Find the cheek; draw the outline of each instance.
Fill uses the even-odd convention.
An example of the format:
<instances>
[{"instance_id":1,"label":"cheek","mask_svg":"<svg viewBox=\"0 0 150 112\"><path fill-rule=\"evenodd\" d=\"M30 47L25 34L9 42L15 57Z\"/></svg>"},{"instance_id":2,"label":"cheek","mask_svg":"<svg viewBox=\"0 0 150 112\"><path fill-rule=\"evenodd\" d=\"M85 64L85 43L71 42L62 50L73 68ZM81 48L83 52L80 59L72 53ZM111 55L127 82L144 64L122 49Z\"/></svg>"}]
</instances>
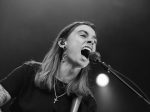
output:
<instances>
[{"instance_id":1,"label":"cheek","mask_svg":"<svg viewBox=\"0 0 150 112\"><path fill-rule=\"evenodd\" d=\"M67 47L68 55L72 57L76 56L75 57L77 56L75 55L78 55L80 50L80 46L79 43L75 42L70 42Z\"/></svg>"},{"instance_id":2,"label":"cheek","mask_svg":"<svg viewBox=\"0 0 150 112\"><path fill-rule=\"evenodd\" d=\"M96 50L96 44L93 48L93 52L97 51Z\"/></svg>"},{"instance_id":3,"label":"cheek","mask_svg":"<svg viewBox=\"0 0 150 112\"><path fill-rule=\"evenodd\" d=\"M69 39L68 41L68 45L67 43L69 49L71 50L75 50L80 49L82 45L82 41L81 40L76 38L75 36L73 39Z\"/></svg>"},{"instance_id":4,"label":"cheek","mask_svg":"<svg viewBox=\"0 0 150 112\"><path fill-rule=\"evenodd\" d=\"M83 42L83 39L77 34L71 34L68 38L68 40L67 38L68 43L75 44L79 44Z\"/></svg>"}]
</instances>

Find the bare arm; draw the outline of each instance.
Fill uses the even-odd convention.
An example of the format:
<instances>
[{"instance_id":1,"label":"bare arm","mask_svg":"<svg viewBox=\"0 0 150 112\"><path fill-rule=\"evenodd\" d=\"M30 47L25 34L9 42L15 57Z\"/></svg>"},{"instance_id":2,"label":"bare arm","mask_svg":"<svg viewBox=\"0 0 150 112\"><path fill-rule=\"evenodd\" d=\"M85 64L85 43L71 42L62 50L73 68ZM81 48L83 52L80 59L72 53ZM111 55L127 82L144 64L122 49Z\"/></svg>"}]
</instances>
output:
<instances>
[{"instance_id":1,"label":"bare arm","mask_svg":"<svg viewBox=\"0 0 150 112\"><path fill-rule=\"evenodd\" d=\"M0 85L0 107L9 101L11 98L10 94L5 90L1 84ZM1 108L0 111L1 112Z\"/></svg>"}]
</instances>

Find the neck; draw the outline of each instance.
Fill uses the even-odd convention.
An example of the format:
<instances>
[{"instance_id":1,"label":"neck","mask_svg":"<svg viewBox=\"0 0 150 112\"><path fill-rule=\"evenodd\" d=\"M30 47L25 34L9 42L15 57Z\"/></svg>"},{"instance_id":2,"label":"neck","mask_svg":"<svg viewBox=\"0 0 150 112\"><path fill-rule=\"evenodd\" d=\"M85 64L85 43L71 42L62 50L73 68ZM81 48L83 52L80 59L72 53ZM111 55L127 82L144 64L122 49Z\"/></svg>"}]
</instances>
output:
<instances>
[{"instance_id":1,"label":"neck","mask_svg":"<svg viewBox=\"0 0 150 112\"><path fill-rule=\"evenodd\" d=\"M79 73L81 69L82 68L80 68L73 66L74 65L66 61L65 62L61 62L59 71L57 75L56 74L56 78L63 82L68 83L76 77Z\"/></svg>"}]
</instances>

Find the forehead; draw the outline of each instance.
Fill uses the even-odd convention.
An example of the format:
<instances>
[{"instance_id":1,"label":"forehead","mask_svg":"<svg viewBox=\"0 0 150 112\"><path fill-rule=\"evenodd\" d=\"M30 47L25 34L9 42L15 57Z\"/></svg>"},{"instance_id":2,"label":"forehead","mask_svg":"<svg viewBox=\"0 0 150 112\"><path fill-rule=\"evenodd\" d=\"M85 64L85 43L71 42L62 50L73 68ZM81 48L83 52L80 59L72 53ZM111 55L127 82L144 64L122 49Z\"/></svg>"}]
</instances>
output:
<instances>
[{"instance_id":1,"label":"forehead","mask_svg":"<svg viewBox=\"0 0 150 112\"><path fill-rule=\"evenodd\" d=\"M78 33L79 32L83 31L84 33L84 31L88 33L90 35L96 36L96 34L95 30L91 27L87 25L80 25L76 27L72 32Z\"/></svg>"}]
</instances>

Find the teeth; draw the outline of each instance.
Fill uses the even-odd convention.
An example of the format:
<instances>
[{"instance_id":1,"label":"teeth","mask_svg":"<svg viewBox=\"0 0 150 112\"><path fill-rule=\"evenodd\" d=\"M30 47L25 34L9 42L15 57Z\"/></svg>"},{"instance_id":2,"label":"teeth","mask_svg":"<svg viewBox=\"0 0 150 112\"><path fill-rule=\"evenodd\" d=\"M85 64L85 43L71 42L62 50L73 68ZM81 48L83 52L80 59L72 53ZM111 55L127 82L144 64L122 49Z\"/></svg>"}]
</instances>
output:
<instances>
[{"instance_id":1,"label":"teeth","mask_svg":"<svg viewBox=\"0 0 150 112\"><path fill-rule=\"evenodd\" d=\"M86 47L82 48L85 49L91 52L92 51L91 48Z\"/></svg>"}]
</instances>

